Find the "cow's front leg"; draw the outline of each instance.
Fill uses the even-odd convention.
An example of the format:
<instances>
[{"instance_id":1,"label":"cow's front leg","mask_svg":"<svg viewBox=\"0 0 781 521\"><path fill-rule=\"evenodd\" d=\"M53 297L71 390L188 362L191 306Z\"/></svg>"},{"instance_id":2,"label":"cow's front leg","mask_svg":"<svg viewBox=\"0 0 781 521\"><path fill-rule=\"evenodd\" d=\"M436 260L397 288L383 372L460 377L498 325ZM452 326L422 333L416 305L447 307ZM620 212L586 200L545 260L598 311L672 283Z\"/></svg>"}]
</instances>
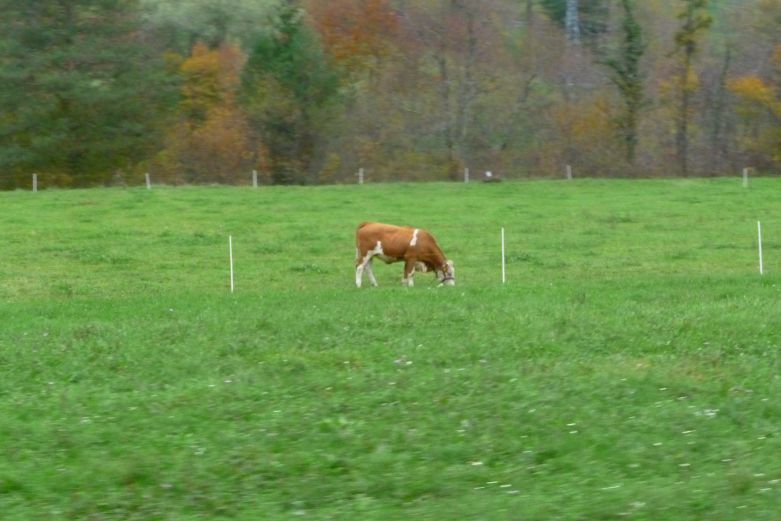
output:
<instances>
[{"instance_id":1,"label":"cow's front leg","mask_svg":"<svg viewBox=\"0 0 781 521\"><path fill-rule=\"evenodd\" d=\"M410 287L414 286L413 276L414 276L416 262L411 259L405 260L404 276L402 280L402 284Z\"/></svg>"},{"instance_id":2,"label":"cow's front leg","mask_svg":"<svg viewBox=\"0 0 781 521\"><path fill-rule=\"evenodd\" d=\"M355 283L357 288L360 288L362 284L363 273L364 271L364 267L362 263L359 263L356 267Z\"/></svg>"}]
</instances>

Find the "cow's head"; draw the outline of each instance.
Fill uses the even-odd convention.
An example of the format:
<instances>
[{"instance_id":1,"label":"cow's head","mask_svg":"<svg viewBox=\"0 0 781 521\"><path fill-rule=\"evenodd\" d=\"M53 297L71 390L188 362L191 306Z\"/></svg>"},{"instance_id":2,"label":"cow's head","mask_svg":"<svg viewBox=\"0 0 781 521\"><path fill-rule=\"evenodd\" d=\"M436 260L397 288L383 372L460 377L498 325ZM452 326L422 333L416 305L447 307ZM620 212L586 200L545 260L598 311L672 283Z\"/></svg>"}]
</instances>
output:
<instances>
[{"instance_id":1,"label":"cow's head","mask_svg":"<svg viewBox=\"0 0 781 521\"><path fill-rule=\"evenodd\" d=\"M437 269L437 276L440 282L440 285L455 286L455 271L454 264L452 260L447 260L445 264L442 265L440 269Z\"/></svg>"}]
</instances>

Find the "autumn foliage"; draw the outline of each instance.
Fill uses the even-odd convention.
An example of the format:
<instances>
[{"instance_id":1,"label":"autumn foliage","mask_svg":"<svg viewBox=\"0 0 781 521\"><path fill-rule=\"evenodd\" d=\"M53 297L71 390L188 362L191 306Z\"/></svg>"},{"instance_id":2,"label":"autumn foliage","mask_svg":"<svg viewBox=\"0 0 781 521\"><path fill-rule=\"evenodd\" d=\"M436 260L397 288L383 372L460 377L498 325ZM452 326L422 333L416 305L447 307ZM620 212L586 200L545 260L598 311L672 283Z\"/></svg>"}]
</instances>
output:
<instances>
[{"instance_id":1,"label":"autumn foliage","mask_svg":"<svg viewBox=\"0 0 781 521\"><path fill-rule=\"evenodd\" d=\"M361 167L369 181L461 179L467 167L476 177L488 169L505 178L562 177L570 164L577 176L628 177L683 175L732 175L747 165L768 173L781 172L781 0L480 0L234 0L227 2L156 0L123 3L82 0L9 3L0 23L0 139L0 188L14 188L33 171L44 173L52 183L73 186L137 180L148 170L159 181L173 183L250 183L252 170L258 170L261 182L279 184L352 183Z\"/></svg>"},{"instance_id":2,"label":"autumn foliage","mask_svg":"<svg viewBox=\"0 0 781 521\"><path fill-rule=\"evenodd\" d=\"M781 162L781 84L774 84L756 74L750 74L745 76L732 79L729 83L729 89L737 97L738 101L736 112L739 116L743 125L743 132L740 137L742 146L756 157L769 156L773 162ZM778 73L781 74L781 44L774 49L773 61Z\"/></svg>"},{"instance_id":3,"label":"autumn foliage","mask_svg":"<svg viewBox=\"0 0 781 521\"><path fill-rule=\"evenodd\" d=\"M152 164L168 182L238 182L236 176L243 172L243 179L247 178L246 173L252 166L256 156L245 114L238 102L239 76L246 58L238 48L226 43L214 50L201 43L196 43L190 56L181 63L179 69L182 79L181 97L178 118L168 133L165 147Z\"/></svg>"},{"instance_id":4,"label":"autumn foliage","mask_svg":"<svg viewBox=\"0 0 781 521\"><path fill-rule=\"evenodd\" d=\"M314 0L305 4L321 37L324 47L337 63L351 69L363 69L377 67L380 61L391 54L394 43L399 38L400 24L399 15L391 6L389 0L331 0L327 2Z\"/></svg>"}]
</instances>

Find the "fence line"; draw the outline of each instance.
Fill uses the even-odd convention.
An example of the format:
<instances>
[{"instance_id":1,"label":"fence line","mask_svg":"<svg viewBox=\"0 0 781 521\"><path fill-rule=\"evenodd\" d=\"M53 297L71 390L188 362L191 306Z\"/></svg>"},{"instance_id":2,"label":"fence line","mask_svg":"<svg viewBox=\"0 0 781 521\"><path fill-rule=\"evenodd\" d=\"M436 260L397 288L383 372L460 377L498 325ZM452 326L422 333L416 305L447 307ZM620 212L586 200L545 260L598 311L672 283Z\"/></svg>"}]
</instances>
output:
<instances>
[{"instance_id":1,"label":"fence line","mask_svg":"<svg viewBox=\"0 0 781 521\"><path fill-rule=\"evenodd\" d=\"M36 172L39 190L48 186L59 188L139 187L145 186L145 177L143 173L105 174L95 173L76 176L54 173ZM265 178L264 173L256 170L250 170L236 175L220 176L199 176L195 179L188 179L188 176L157 176L157 185L170 187L187 186L205 186L214 185L243 187L274 186L287 186L260 182L261 178ZM465 167L458 180L444 177L432 178L424 176L415 177L383 175L373 183L380 184L442 182L468 184L480 184L486 180L485 176L474 180L470 178L470 169ZM545 172L541 175L533 175L523 172L497 172L491 178L500 178L507 181L573 179L575 166L568 164L564 166L564 177L560 172L554 171ZM365 184L370 177L366 169L361 167L356 173L336 176L335 182L317 183L309 186L322 186L358 184ZM5 183L6 190L30 189L32 173L16 173L0 172L0 180L11 180L15 182ZM753 167L745 167L741 173L744 188L749 186L749 176L758 177ZM613 179L668 179L657 176L639 176L634 178L617 177ZM581 179L612 179L611 177L591 176L586 174L577 176ZM779 172L766 172L764 177L777 177ZM732 174L725 172L716 177L728 178ZM156 177L153 171L151 177L154 183ZM713 179L704 175L700 179Z\"/></svg>"},{"instance_id":2,"label":"fence line","mask_svg":"<svg viewBox=\"0 0 781 521\"><path fill-rule=\"evenodd\" d=\"M254 252L249 247L243 259L239 264L245 282L244 287L255 291L258 286L268 284L250 275L259 275L269 271L276 272L284 271L301 273L301 277L338 276L344 279L346 285L352 286L352 275L354 267L354 254L346 247L340 255L321 255L316 252L286 252L294 255L289 258L266 258L267 254ZM155 264L161 273L179 272L190 263L198 266L206 273L214 274L214 283L199 283L187 285L189 290L224 287L218 281L217 273L224 273L224 258L220 254L216 243L203 245L215 253L194 260L192 255L183 258L184 262L174 260L170 258ZM501 261L502 275L502 284L506 283L506 265L509 264L505 258L504 228L502 228L502 242L501 255L498 250L488 255L462 254L457 252L450 258L456 261L457 270L466 268L468 273L483 273L473 278L485 281L495 280L490 273L494 270L486 266L495 266ZM534 255L520 260L518 266L531 265L525 269L561 271L558 265L545 266L538 263L536 259L544 259L545 251L537 250ZM234 292L234 263L232 243L233 235L229 235L230 291ZM123 266L124 271L132 270L137 262L138 269L149 275L145 259L138 258ZM390 277L396 278L401 275L399 264L381 270L383 279ZM760 273L764 274L763 268L761 223L757 222L760 263ZM144 287L151 283L157 287L165 287L170 280L162 275L159 283L146 279ZM572 268L570 276L589 269L588 262ZM432 273L419 273L423 284ZM93 267L105 267L111 263L99 262L93 263ZM629 267L623 271L630 272L638 271L638 267ZM109 270L100 270L103 275L109 274ZM287 253L280 250L274 254L281 255ZM280 270L277 266L285 266L288 270ZM50 270L43 273L59 273L58 271ZM669 273L678 273L677 269L672 269ZM529 282L526 276L524 283Z\"/></svg>"}]
</instances>

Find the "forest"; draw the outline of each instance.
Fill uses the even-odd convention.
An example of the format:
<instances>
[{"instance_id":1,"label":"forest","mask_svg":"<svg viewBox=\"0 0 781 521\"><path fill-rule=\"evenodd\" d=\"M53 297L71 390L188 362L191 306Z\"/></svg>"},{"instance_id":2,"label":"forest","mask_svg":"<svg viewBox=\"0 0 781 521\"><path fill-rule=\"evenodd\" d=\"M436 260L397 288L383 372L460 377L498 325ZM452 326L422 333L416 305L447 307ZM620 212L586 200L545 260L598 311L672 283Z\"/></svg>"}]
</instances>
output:
<instances>
[{"instance_id":1,"label":"forest","mask_svg":"<svg viewBox=\"0 0 781 521\"><path fill-rule=\"evenodd\" d=\"M355 183L358 169L364 169L369 182L461 180L465 168L477 173L490 170L507 179L561 176L568 164L582 177L736 176L746 166L766 176L781 171L781 0L4 0L0 2L0 189L26 188L35 172L46 186L72 187L140 184L146 172L166 184L212 183L247 184L254 169L264 184Z\"/></svg>"}]
</instances>

